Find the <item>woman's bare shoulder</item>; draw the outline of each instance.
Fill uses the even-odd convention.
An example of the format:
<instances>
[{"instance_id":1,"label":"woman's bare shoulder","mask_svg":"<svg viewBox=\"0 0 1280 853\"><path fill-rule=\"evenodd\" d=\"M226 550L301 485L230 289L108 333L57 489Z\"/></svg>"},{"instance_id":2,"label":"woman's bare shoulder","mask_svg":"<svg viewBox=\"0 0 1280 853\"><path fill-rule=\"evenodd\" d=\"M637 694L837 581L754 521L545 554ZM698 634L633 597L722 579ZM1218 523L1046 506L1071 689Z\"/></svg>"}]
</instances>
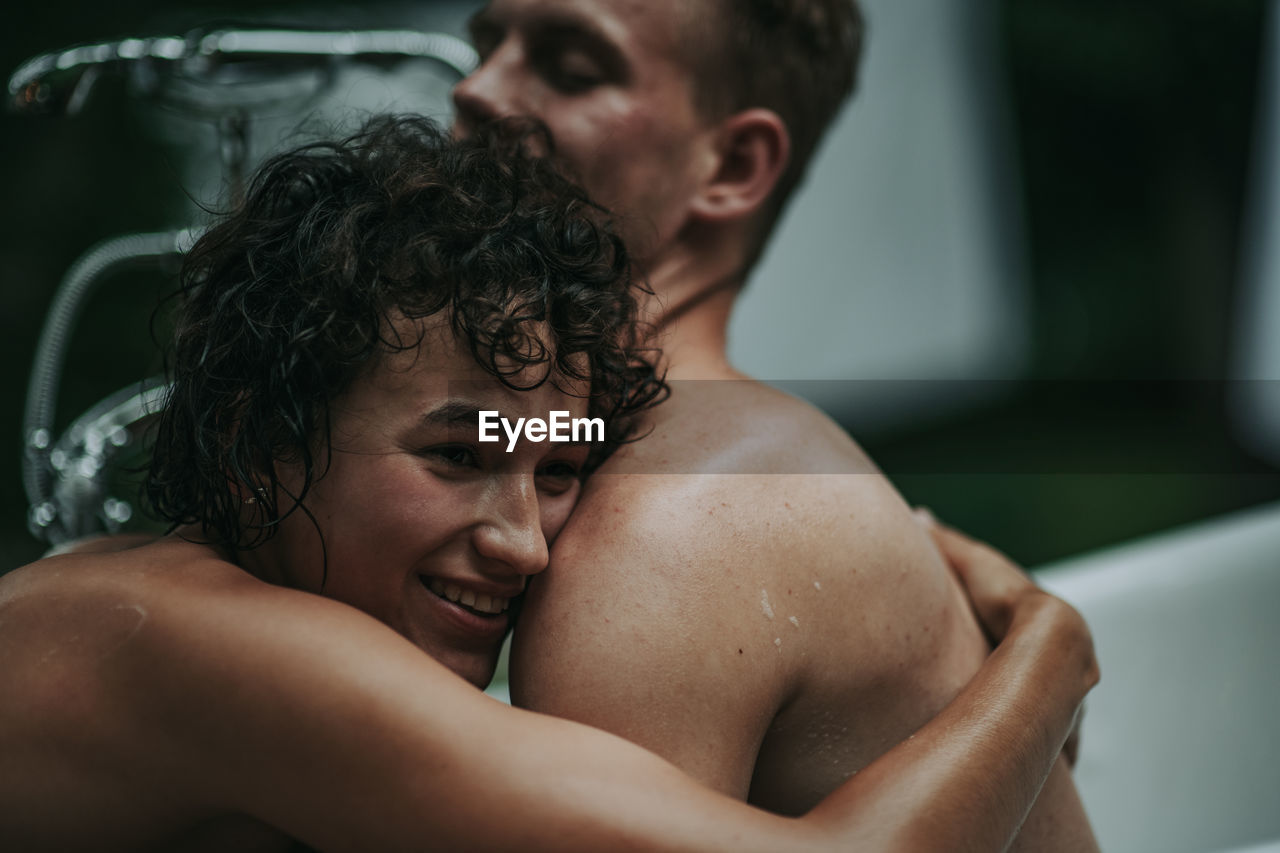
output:
<instances>
[{"instance_id":1,"label":"woman's bare shoulder","mask_svg":"<svg viewBox=\"0 0 1280 853\"><path fill-rule=\"evenodd\" d=\"M215 575L232 576L233 572L246 574L212 546L170 535L162 538L141 539L136 537L101 537L79 541L70 548L58 547L43 558L0 576L0 601L20 590L25 594L52 593L57 591L86 593L94 589L103 590L156 580L171 580L196 569Z\"/></svg>"},{"instance_id":2,"label":"woman's bare shoulder","mask_svg":"<svg viewBox=\"0 0 1280 853\"><path fill-rule=\"evenodd\" d=\"M219 600L231 594L250 598L267 587L207 547L188 542L164 540L128 551L74 554L43 559L0 576L0 645L6 652L0 659L0 690L22 700L7 704L5 715L26 717L9 721L38 727L81 726L87 718L123 704L110 693L113 682L132 670L146 672L146 665L138 665L167 643L171 646L184 632L198 629L192 616L200 607L220 608Z\"/></svg>"},{"instance_id":3,"label":"woman's bare shoulder","mask_svg":"<svg viewBox=\"0 0 1280 853\"><path fill-rule=\"evenodd\" d=\"M124 551L74 553L47 557L0 576L0 629L12 640L39 633L39 627L52 632L74 628L74 633L93 633L103 613L133 605L177 603L188 594L197 595L204 586L255 582L250 576L207 546L168 538ZM22 617L39 615L30 621Z\"/></svg>"},{"instance_id":4,"label":"woman's bare shoulder","mask_svg":"<svg viewBox=\"0 0 1280 853\"><path fill-rule=\"evenodd\" d=\"M0 750L12 772L0 775L0 837L22 840L24 849L55 849L93 843L124 847L158 843L167 833L207 818L194 798L160 796L184 788L182 772L170 772L163 781L152 758L164 755L164 728L155 724L164 711L160 704L177 667L164 665L159 651L168 645L170 658L182 654L183 636L197 629L189 615L210 590L265 587L211 550L187 543L159 542L126 552L77 554L43 559L0 576L0 695Z\"/></svg>"},{"instance_id":5,"label":"woman's bare shoulder","mask_svg":"<svg viewBox=\"0 0 1280 853\"><path fill-rule=\"evenodd\" d=\"M268 583L250 574L210 546L172 536L145 545L114 552L83 552L45 558L0 577L0 646L7 651L0 663L0 685L17 679L46 684L59 680L60 672L89 692L91 685L140 677L153 694L164 694L166 685L158 682L163 673L217 660L222 653L248 677L255 666L271 656L265 647L260 658L236 658L247 646L263 642L264 631L281 640L291 635L310 636L318 631L349 628L381 631L371 618L347 606L316 595ZM284 642L269 651L292 650L297 644Z\"/></svg>"},{"instance_id":6,"label":"woman's bare shoulder","mask_svg":"<svg viewBox=\"0 0 1280 853\"><path fill-rule=\"evenodd\" d=\"M423 839L442 832L441 821L505 774L499 764L463 797L454 773L422 774L423 768L460 767L474 757L521 740L501 724L516 712L482 694L383 624L350 606L317 595L264 583L210 552L177 542L117 553L73 555L42 560L0 579L0 726L0 848L11 838L44 840L22 849L54 849L48 828L71 822L94 831L96 843L68 835L62 844L130 849L161 845L152 827L166 827L171 834L223 817L247 815L322 847L374 832L424 847ZM367 815L345 812L342 805L369 797L379 806ZM441 814L423 822L433 803L447 803ZM368 849L389 849L375 838ZM474 823L460 820L458 833ZM540 734L543 723L526 724Z\"/></svg>"}]
</instances>

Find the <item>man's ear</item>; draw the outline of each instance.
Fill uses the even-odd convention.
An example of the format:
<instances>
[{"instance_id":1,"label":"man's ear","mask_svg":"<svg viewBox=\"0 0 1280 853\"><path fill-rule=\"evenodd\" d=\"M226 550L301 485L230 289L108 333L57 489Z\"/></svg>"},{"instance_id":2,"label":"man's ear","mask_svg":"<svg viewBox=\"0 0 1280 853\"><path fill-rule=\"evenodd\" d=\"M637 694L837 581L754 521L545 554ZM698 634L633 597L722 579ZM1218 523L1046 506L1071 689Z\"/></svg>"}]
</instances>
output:
<instances>
[{"instance_id":1,"label":"man's ear","mask_svg":"<svg viewBox=\"0 0 1280 853\"><path fill-rule=\"evenodd\" d=\"M705 221L726 221L751 217L764 206L787 166L790 153L790 138L784 122L773 110L754 108L732 115L719 124L715 141L717 158L713 172L692 204L692 215Z\"/></svg>"}]
</instances>

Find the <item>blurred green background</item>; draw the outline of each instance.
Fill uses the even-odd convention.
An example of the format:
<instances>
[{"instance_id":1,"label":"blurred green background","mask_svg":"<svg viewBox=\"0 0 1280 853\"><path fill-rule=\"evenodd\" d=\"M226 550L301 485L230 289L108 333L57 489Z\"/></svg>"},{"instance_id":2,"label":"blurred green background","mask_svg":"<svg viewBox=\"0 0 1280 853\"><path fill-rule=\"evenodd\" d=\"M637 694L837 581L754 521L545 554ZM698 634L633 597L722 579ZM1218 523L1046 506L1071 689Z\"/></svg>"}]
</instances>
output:
<instances>
[{"instance_id":1,"label":"blurred green background","mask_svg":"<svg viewBox=\"0 0 1280 853\"><path fill-rule=\"evenodd\" d=\"M1239 286L1265 5L1261 0L1006 0L1000 3L1000 47L1010 96L1021 176L1033 318L1032 376L998 401L950 418L858 437L907 496L1032 565L1280 497L1280 471L1237 445L1228 429L1224 388ZM90 245L110 235L182 225L190 210L176 154L149 133L145 112L127 98L119 81L107 79L84 113L72 119L0 117L0 149L5 203L0 211L0 400L0 572L38 557L43 547L27 533L19 469L22 401L40 323L62 272ZM140 34L183 31L198 24L244 16L306 19L313 4L275 7L230 3L180 9L156 1L115 4L23 5L9 10L0 43L0 67L6 75L28 56L72 44ZM109 392L155 371L158 365L148 329L151 306L167 284L161 275L144 275L113 283L91 307L75 343L59 409L63 423ZM1145 380L1110 393L1104 387L1113 380ZM348 8L334 14L355 21L367 12Z\"/></svg>"}]
</instances>

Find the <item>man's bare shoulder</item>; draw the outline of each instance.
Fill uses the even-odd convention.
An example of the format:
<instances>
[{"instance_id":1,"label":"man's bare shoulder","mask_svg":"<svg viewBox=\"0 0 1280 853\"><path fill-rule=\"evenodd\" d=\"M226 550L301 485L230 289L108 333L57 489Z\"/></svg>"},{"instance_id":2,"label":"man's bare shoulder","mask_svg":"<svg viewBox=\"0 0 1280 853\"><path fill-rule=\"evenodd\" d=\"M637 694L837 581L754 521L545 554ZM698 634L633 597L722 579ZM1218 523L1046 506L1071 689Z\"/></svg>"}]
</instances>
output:
<instances>
[{"instance_id":1,"label":"man's bare shoulder","mask_svg":"<svg viewBox=\"0 0 1280 853\"><path fill-rule=\"evenodd\" d=\"M750 553L753 572L761 581L817 583L834 593L852 583L872 583L880 597L879 579L911 567L933 580L946 579L944 566L896 490L845 431L812 405L756 381L686 383L677 387L669 408L655 421L649 435L615 455L588 484L573 517L554 547L551 575L572 574L575 582L605 587L616 574L636 578L630 568L665 565L687 577L739 577L743 571L742 555ZM593 565L591 573L562 571L560 565Z\"/></svg>"},{"instance_id":2,"label":"man's bare shoulder","mask_svg":"<svg viewBox=\"0 0 1280 853\"><path fill-rule=\"evenodd\" d=\"M742 380L698 380L673 383L671 398L658 408L640 440L624 447L604 466L605 473L721 473L744 474L873 473L877 470L855 441L825 414L807 402L758 381Z\"/></svg>"},{"instance_id":3,"label":"man's bare shoulder","mask_svg":"<svg viewBox=\"0 0 1280 853\"><path fill-rule=\"evenodd\" d=\"M553 548L551 567L532 589L513 657L513 696L536 707L603 726L654 749L715 786L744 796L755 756L778 710L813 692L815 682L838 672L844 706L851 706L862 687L887 684L936 650L916 628L937 614L951 619L959 598L943 564L900 496L843 431L806 404L756 383L736 382L680 389L647 438L636 443L589 481L578 508ZM654 712L641 718L633 710L642 704Z\"/></svg>"},{"instance_id":4,"label":"man's bare shoulder","mask_svg":"<svg viewBox=\"0 0 1280 853\"><path fill-rule=\"evenodd\" d=\"M904 540L914 546L928 545L899 494L848 434L812 405L756 381L689 382L678 386L642 439L624 447L589 481L573 517L555 545L551 573L554 577L562 563L596 562L653 564L657 557L676 562L689 574L721 575L723 569L738 566L741 549L752 544L757 557L777 556L757 563L760 568L788 572L800 563L837 555L841 571L855 556L896 549ZM611 572L602 568L588 577L574 572L577 579L588 583ZM627 548L633 541L644 541L644 548Z\"/></svg>"}]
</instances>

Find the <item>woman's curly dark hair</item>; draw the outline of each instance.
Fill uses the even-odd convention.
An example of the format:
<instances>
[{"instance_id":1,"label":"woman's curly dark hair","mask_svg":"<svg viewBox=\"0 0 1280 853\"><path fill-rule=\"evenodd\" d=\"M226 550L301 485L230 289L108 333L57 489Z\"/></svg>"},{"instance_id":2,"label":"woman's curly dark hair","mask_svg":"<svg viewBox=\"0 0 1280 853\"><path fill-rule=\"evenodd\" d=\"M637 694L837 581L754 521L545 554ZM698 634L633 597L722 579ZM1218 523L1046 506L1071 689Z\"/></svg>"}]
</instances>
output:
<instances>
[{"instance_id":1,"label":"woman's curly dark hair","mask_svg":"<svg viewBox=\"0 0 1280 853\"><path fill-rule=\"evenodd\" d=\"M628 418L666 394L647 351L637 345L637 310L627 252L601 210L542 159L525 153L528 134L494 131L481 138L456 142L426 118L382 117L343 141L312 144L273 158L256 174L243 203L204 234L188 254L181 274L176 325L168 360L173 386L159 424L146 490L153 511L173 525L198 524L209 540L235 548L252 548L275 533L282 492L289 499L287 513L301 507L313 479L323 475L329 451L329 404L374 357L420 343L397 335L396 317L424 318L445 310L455 333L485 368L512 388L531 365L544 382L560 376L589 383L591 415L605 418L613 442L621 440ZM287 494L275 476L274 461L299 462L305 478L298 494ZM254 496L252 521L241 517L244 496Z\"/></svg>"}]
</instances>

